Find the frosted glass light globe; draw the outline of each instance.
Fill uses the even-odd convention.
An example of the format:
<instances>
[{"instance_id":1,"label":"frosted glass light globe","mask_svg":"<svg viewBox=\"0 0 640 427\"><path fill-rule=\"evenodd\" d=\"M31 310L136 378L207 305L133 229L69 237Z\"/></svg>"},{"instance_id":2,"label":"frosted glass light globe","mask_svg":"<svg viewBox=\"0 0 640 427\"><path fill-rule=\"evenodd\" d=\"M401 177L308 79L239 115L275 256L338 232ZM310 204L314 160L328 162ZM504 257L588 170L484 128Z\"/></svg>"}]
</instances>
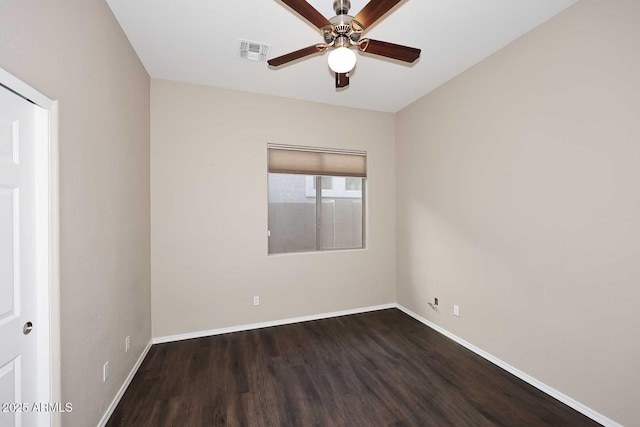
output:
<instances>
[{"instance_id":1,"label":"frosted glass light globe","mask_svg":"<svg viewBox=\"0 0 640 427\"><path fill-rule=\"evenodd\" d=\"M337 73L346 73L350 71L355 67L356 63L356 53L352 50L348 48L344 47L340 47L331 51L328 57L328 64L331 69L332 70Z\"/></svg>"}]
</instances>

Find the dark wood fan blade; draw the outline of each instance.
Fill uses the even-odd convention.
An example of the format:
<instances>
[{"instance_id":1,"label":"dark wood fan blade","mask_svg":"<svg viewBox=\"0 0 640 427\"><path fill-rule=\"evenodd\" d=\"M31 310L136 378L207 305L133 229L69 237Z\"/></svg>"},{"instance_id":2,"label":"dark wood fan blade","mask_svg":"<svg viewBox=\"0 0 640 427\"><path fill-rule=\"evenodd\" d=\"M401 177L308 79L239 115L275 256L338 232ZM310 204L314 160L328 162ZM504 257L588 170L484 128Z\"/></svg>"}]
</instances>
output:
<instances>
[{"instance_id":1,"label":"dark wood fan blade","mask_svg":"<svg viewBox=\"0 0 640 427\"><path fill-rule=\"evenodd\" d=\"M402 61L411 63L417 60L420 56L421 50L416 48L409 47L386 42L369 39L364 39L359 46L359 49L364 52L386 57Z\"/></svg>"},{"instance_id":2,"label":"dark wood fan blade","mask_svg":"<svg viewBox=\"0 0 640 427\"><path fill-rule=\"evenodd\" d=\"M312 45L296 51L283 55L279 57L268 60L268 64L271 66L277 67L304 57L323 51L326 47L322 45Z\"/></svg>"},{"instance_id":3,"label":"dark wood fan blade","mask_svg":"<svg viewBox=\"0 0 640 427\"><path fill-rule=\"evenodd\" d=\"M402 0L371 0L355 17L354 19L362 28L364 30L372 25L397 4Z\"/></svg>"},{"instance_id":4,"label":"dark wood fan blade","mask_svg":"<svg viewBox=\"0 0 640 427\"><path fill-rule=\"evenodd\" d=\"M336 88L341 88L345 87L349 85L349 73L335 73L335 76Z\"/></svg>"},{"instance_id":5,"label":"dark wood fan blade","mask_svg":"<svg viewBox=\"0 0 640 427\"><path fill-rule=\"evenodd\" d=\"M319 12L305 0L281 0L286 4L303 17L311 23L320 29L327 26L331 26L331 22Z\"/></svg>"}]
</instances>

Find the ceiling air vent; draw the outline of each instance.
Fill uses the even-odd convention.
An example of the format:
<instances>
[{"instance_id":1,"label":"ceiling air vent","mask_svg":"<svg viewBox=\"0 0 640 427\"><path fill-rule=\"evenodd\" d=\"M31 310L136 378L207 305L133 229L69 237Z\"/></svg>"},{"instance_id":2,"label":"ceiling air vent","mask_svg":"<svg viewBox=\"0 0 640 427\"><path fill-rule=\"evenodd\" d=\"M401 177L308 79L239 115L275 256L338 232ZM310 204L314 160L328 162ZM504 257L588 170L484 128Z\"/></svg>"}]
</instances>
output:
<instances>
[{"instance_id":1,"label":"ceiling air vent","mask_svg":"<svg viewBox=\"0 0 640 427\"><path fill-rule=\"evenodd\" d=\"M268 56L269 46L265 44L251 41L244 40L240 40L240 58L246 60L258 62L266 62Z\"/></svg>"}]
</instances>

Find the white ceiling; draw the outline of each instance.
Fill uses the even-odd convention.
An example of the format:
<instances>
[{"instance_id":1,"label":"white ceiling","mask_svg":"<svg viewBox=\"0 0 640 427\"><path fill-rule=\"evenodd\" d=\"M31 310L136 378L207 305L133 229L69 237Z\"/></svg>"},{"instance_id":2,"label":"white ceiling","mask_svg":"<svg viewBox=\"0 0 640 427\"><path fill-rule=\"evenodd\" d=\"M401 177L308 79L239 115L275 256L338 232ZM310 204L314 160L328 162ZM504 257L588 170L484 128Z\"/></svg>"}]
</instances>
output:
<instances>
[{"instance_id":1,"label":"white ceiling","mask_svg":"<svg viewBox=\"0 0 640 427\"><path fill-rule=\"evenodd\" d=\"M333 73L328 69L326 52L278 69L269 69L268 64L239 60L239 38L271 45L270 58L321 42L322 38L318 30L278 0L106 0L151 77L280 96L345 106L391 112L396 112L472 66L576 2L578 0L405 0L365 33L365 37L421 48L421 58L412 66L359 53L356 69L351 73L350 87L339 90L335 89ZM332 0L308 0L314 7L328 18L333 17ZM356 15L368 0L352 0L350 15Z\"/></svg>"}]
</instances>

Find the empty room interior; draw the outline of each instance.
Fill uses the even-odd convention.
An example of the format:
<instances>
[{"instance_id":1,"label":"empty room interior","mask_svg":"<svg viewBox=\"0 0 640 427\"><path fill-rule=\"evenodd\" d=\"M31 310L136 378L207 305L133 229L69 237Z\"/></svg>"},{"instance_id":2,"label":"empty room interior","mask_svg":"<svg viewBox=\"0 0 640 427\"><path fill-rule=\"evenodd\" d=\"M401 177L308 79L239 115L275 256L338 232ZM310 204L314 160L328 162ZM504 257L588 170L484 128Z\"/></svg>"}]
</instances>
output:
<instances>
[{"instance_id":1,"label":"empty room interior","mask_svg":"<svg viewBox=\"0 0 640 427\"><path fill-rule=\"evenodd\" d=\"M26 168L29 152L15 145L18 122L4 121L12 101L40 105L29 90L50 101L46 158L48 177L50 243L43 256L50 273L34 306L49 313L46 328L39 322L10 321L13 302L28 304L9 291L28 288L29 257L20 252L20 275L10 268L15 234L30 239L16 205L29 210L27 189L12 190L0 181L2 281L0 308L0 426L63 426L640 426L640 3L636 0L233 0L0 0L0 180L8 180L10 166ZM25 400L29 387L48 404L44 410ZM34 351L43 363L31 366L26 351Z\"/></svg>"}]
</instances>

